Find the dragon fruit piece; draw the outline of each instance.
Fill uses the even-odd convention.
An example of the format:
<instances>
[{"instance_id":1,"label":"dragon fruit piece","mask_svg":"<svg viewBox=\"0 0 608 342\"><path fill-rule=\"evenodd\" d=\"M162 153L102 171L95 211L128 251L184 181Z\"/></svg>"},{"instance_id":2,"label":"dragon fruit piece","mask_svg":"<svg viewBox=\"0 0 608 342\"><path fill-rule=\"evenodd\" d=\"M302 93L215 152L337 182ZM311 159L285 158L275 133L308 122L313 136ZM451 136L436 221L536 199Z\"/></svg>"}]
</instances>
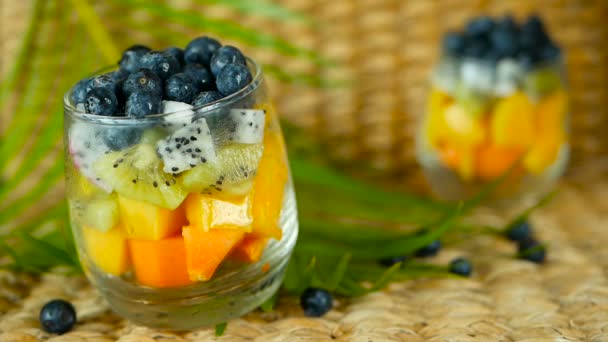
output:
<instances>
[{"instance_id":1,"label":"dragon fruit piece","mask_svg":"<svg viewBox=\"0 0 608 342\"><path fill-rule=\"evenodd\" d=\"M160 156L164 164L163 170L164 172L176 174L190 169L198 165L205 163L215 163L216 159L215 149L210 130L205 120L201 118L185 127L180 128L166 138L161 140L157 144L157 152Z\"/></svg>"},{"instance_id":2,"label":"dragon fruit piece","mask_svg":"<svg viewBox=\"0 0 608 342\"><path fill-rule=\"evenodd\" d=\"M187 126L192 122L194 111L192 110L193 106L187 103L180 102L174 101L162 101L162 112L170 115L164 116L164 122L162 126L172 131L178 130Z\"/></svg>"},{"instance_id":3,"label":"dragon fruit piece","mask_svg":"<svg viewBox=\"0 0 608 342\"><path fill-rule=\"evenodd\" d=\"M230 112L230 116L233 126L230 131L230 135L228 140L238 143L251 144L261 143L263 141L265 120L265 110L245 109L232 109Z\"/></svg>"},{"instance_id":4,"label":"dragon fruit piece","mask_svg":"<svg viewBox=\"0 0 608 342\"><path fill-rule=\"evenodd\" d=\"M88 179L94 184L104 191L109 193L113 190L109 185L103 182L95 173L92 167L94 162L103 155L112 151L104 141L103 132L98 130L94 127L84 123L76 122L70 128L68 134L68 149L75 167Z\"/></svg>"}]
</instances>

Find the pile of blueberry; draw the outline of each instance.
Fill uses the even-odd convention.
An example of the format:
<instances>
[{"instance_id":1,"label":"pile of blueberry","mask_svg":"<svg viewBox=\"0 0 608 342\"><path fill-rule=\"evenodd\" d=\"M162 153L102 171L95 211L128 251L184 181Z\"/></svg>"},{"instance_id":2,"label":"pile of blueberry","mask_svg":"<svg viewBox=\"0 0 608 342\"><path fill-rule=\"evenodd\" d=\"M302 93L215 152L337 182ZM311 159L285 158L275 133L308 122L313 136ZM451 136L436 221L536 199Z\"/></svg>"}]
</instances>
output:
<instances>
[{"instance_id":1,"label":"pile of blueberry","mask_svg":"<svg viewBox=\"0 0 608 342\"><path fill-rule=\"evenodd\" d=\"M472 58L495 63L503 59L515 59L527 70L543 64L554 62L561 56L561 50L548 35L541 19L536 15L531 16L524 22L519 24L509 15L501 18L495 19L487 16L483 16L472 19L466 26L465 32L450 32L445 35L443 41L443 50L445 54L459 58Z\"/></svg>"},{"instance_id":2,"label":"pile of blueberry","mask_svg":"<svg viewBox=\"0 0 608 342\"><path fill-rule=\"evenodd\" d=\"M539 264L544 263L546 256L546 247L534 237L532 226L527 220L521 220L523 221L516 222L506 229L505 234L508 239L516 243L518 247L518 254L519 258Z\"/></svg>"},{"instance_id":3,"label":"pile of blueberry","mask_svg":"<svg viewBox=\"0 0 608 342\"><path fill-rule=\"evenodd\" d=\"M75 106L82 105L87 113L106 116L124 116L138 118L151 114L162 113L162 100L181 102L201 106L219 100L240 90L252 81L252 76L247 66L246 59L239 49L229 45L223 46L215 39L207 37L200 37L193 40L183 49L171 47L161 51L154 51L144 45L134 45L125 50L120 61L118 70L78 82L70 95L70 99Z\"/></svg>"}]
</instances>

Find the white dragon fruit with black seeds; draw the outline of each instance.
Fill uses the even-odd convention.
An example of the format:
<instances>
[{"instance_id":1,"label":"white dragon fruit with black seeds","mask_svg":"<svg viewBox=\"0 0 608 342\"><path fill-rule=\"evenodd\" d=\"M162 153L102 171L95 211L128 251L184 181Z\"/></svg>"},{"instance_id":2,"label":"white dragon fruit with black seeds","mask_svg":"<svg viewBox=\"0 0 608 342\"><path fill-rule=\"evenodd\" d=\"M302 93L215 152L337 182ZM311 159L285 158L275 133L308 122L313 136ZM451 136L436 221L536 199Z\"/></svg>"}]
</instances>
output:
<instances>
[{"instance_id":1,"label":"white dragon fruit with black seeds","mask_svg":"<svg viewBox=\"0 0 608 342\"><path fill-rule=\"evenodd\" d=\"M160 140L157 144L157 152L164 164L163 171L167 173L171 173L176 174L190 169L198 165L205 163L214 163L216 160L215 148L209 127L204 119L200 119L176 131L164 139Z\"/></svg>"},{"instance_id":2,"label":"white dragon fruit with black seeds","mask_svg":"<svg viewBox=\"0 0 608 342\"><path fill-rule=\"evenodd\" d=\"M92 169L93 163L103 155L112 151L107 145L104 139L103 132L90 125L84 123L76 122L70 128L68 134L68 149L74 164L81 174L107 193L111 192L112 188L101 180Z\"/></svg>"},{"instance_id":3,"label":"white dragon fruit with black seeds","mask_svg":"<svg viewBox=\"0 0 608 342\"><path fill-rule=\"evenodd\" d=\"M260 143L263 141L265 120L265 110L245 109L232 109L230 112L230 118L234 126L230 129L228 140L235 143L254 144Z\"/></svg>"},{"instance_id":4,"label":"white dragon fruit with black seeds","mask_svg":"<svg viewBox=\"0 0 608 342\"><path fill-rule=\"evenodd\" d=\"M194 111L192 110L193 106L187 103L174 101L162 101L162 112L169 115L164 117L164 122L162 126L172 131L180 129L187 126L192 122Z\"/></svg>"}]
</instances>

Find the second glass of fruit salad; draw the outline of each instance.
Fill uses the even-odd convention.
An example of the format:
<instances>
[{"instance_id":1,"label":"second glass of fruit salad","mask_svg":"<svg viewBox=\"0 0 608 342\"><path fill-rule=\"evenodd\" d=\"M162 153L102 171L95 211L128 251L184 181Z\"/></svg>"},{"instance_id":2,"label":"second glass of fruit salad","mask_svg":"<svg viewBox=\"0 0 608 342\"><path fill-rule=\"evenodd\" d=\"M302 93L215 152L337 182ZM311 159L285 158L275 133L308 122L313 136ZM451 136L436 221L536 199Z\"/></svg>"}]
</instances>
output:
<instances>
[{"instance_id":1,"label":"second glass of fruit salad","mask_svg":"<svg viewBox=\"0 0 608 342\"><path fill-rule=\"evenodd\" d=\"M469 198L490 182L503 175L507 176L499 185L494 197L499 203L523 197L535 197L549 189L565 169L569 153L567 103L568 95L563 77L563 59L561 51L548 36L539 17L533 15L519 25L510 15L502 18L478 17L470 21L463 32L451 32L446 34L443 41L443 53L434 70L423 123L417 135L417 155L433 191L446 200L459 200Z\"/></svg>"},{"instance_id":2,"label":"second glass of fruit salad","mask_svg":"<svg viewBox=\"0 0 608 342\"><path fill-rule=\"evenodd\" d=\"M268 99L261 68L230 45L223 47L214 39L204 37L193 40L184 50L173 48L153 52L143 46L134 46L124 52L119 69L85 79L73 87L65 96L65 145L67 192L72 227L82 265L89 279L117 313L139 324L168 329L189 329L221 323L255 309L277 291L296 240L298 227L294 195L285 148L277 115Z\"/></svg>"}]
</instances>

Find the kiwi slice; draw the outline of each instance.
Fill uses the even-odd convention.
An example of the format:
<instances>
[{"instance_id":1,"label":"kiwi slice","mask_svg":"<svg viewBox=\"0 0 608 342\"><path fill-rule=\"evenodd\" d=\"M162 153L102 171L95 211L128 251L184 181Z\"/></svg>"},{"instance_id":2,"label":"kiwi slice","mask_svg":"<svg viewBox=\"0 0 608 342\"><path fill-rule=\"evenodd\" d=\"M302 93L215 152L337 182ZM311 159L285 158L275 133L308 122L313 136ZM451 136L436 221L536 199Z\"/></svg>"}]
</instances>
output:
<instances>
[{"instance_id":1,"label":"kiwi slice","mask_svg":"<svg viewBox=\"0 0 608 342\"><path fill-rule=\"evenodd\" d=\"M99 178L111 186L116 192L125 197L157 205L171 210L177 208L188 194L182 187L180 181L175 175L164 173L162 162L156 153L154 146L149 144L139 144L121 151L109 153L104 155L94 163L93 168Z\"/></svg>"},{"instance_id":2,"label":"kiwi slice","mask_svg":"<svg viewBox=\"0 0 608 342\"><path fill-rule=\"evenodd\" d=\"M202 164L194 168L183 173L181 180L184 188L188 191L211 195L241 196L250 192L253 184L253 179L257 171L257 168L263 153L263 144L231 144L223 147L217 153L217 161L213 164Z\"/></svg>"}]
</instances>

